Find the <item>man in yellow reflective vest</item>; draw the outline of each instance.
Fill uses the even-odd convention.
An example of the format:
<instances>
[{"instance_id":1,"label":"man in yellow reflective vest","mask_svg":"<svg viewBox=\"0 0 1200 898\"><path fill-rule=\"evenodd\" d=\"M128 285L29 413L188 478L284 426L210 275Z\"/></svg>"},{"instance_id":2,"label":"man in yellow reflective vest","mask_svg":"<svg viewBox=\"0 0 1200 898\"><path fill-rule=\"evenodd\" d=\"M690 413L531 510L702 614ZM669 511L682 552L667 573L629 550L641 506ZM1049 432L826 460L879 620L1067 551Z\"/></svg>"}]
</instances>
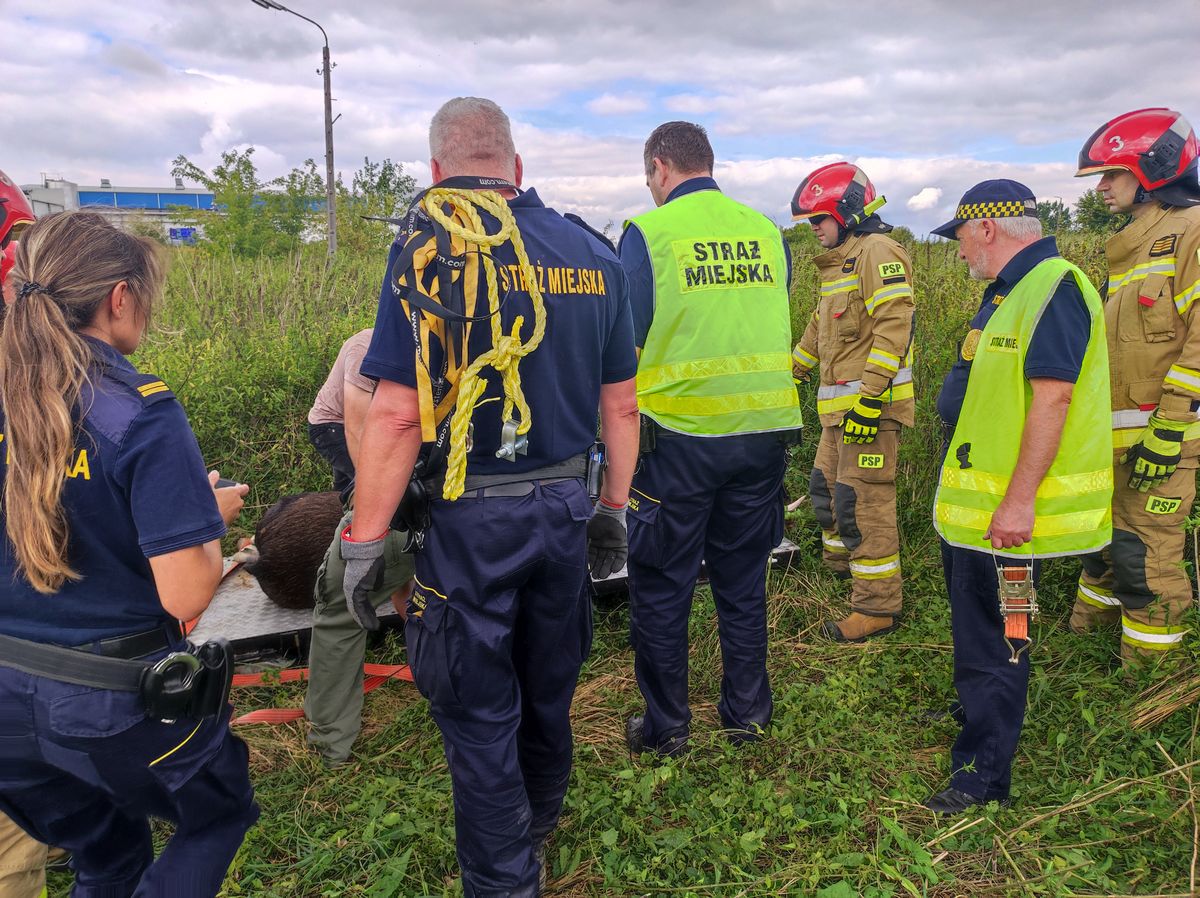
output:
<instances>
[{"instance_id":1,"label":"man in yellow reflective vest","mask_svg":"<svg viewBox=\"0 0 1200 898\"><path fill-rule=\"evenodd\" d=\"M810 495L822 534L825 563L838 575L852 578L849 616L822 624L824 635L838 642L858 642L896 630L903 602L895 483L900 427L913 425L914 409L911 352L913 329L912 265L906 249L886 235L892 230L875 212L884 203L861 168L841 161L815 170L799 185L792 199L793 220L808 219L826 251L812 259L820 273L820 297L802 338L793 351L793 374L804 379L819 362L820 380L816 405L823 429L810 480Z\"/></svg>"},{"instance_id":2,"label":"man in yellow reflective vest","mask_svg":"<svg viewBox=\"0 0 1200 898\"><path fill-rule=\"evenodd\" d=\"M986 181L966 191L952 220L932 233L956 240L974 278L991 281L938 398L938 411L949 434L935 502L935 526L941 538L946 583L951 605L955 684L960 702L954 716L963 727L952 749L952 774L947 788L929 798L925 805L938 814L957 814L978 803L1009 800L1012 762L1023 722L1029 673L1028 639L1013 639L999 604L999 577L1005 568L1029 567L1028 580L1036 579L1038 558L1096 552L1111 539L1108 368L1102 307L1097 293L1080 270L1060 256L1053 238L1042 238L1034 196L1026 186L1010 180Z\"/></svg>"},{"instance_id":3,"label":"man in yellow reflective vest","mask_svg":"<svg viewBox=\"0 0 1200 898\"><path fill-rule=\"evenodd\" d=\"M1105 311L1111 367L1114 486L1112 547L1085 560L1070 624L1079 633L1121 621L1123 665L1160 658L1183 644L1185 614L1192 605L1192 587L1183 565L1185 542L1184 522L1193 509L1200 444L1200 189L1197 179L1197 140L1191 127L1179 113L1168 109L1142 109L1122 115L1098 128L1080 152L1078 175L1101 174L1099 190L1111 212L1132 214L1132 220L1108 240L1106 249L1109 271Z\"/></svg>"},{"instance_id":4,"label":"man in yellow reflective vest","mask_svg":"<svg viewBox=\"0 0 1200 898\"><path fill-rule=\"evenodd\" d=\"M688 620L701 561L705 561L717 612L724 673L718 710L724 726L734 742L757 738L772 719L772 697L767 675L766 573L769 554L782 538L785 443L801 427L800 410L790 371L791 339L787 252L778 228L764 216L722 195L712 177L714 154L703 128L684 121L660 125L645 142L644 159L647 184L658 208L633 218L624 232L619 251L629 282L636 344L640 349L637 383L638 404L644 420L642 456L628 507L631 629L636 675L647 709L627 722L626 737L630 750L675 754L686 747L691 717L688 702Z\"/></svg>"}]
</instances>

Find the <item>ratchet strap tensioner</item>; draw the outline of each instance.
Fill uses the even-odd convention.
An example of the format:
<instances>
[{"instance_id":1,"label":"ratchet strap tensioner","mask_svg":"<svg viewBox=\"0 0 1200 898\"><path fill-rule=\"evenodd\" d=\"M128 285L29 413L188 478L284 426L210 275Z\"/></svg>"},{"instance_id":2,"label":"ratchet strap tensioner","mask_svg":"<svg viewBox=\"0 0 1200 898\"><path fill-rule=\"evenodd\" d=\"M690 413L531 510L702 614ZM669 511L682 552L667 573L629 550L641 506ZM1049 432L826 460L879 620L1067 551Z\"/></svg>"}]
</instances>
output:
<instances>
[{"instance_id":1,"label":"ratchet strap tensioner","mask_svg":"<svg viewBox=\"0 0 1200 898\"><path fill-rule=\"evenodd\" d=\"M60 682L95 688L139 694L147 717L167 723L183 718L198 719L220 713L227 702L233 674L232 650L227 640L219 638L178 651L172 651L156 662L133 660L0 635L0 665Z\"/></svg>"}]
</instances>

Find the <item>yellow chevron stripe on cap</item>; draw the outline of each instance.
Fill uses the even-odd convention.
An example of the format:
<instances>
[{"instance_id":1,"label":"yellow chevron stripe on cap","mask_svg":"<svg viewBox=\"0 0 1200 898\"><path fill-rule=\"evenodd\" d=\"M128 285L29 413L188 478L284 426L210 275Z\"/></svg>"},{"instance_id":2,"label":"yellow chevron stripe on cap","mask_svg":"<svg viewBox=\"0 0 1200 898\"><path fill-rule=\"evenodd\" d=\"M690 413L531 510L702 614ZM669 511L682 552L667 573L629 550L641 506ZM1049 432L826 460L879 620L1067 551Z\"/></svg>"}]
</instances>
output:
<instances>
[{"instance_id":1,"label":"yellow chevron stripe on cap","mask_svg":"<svg viewBox=\"0 0 1200 898\"><path fill-rule=\"evenodd\" d=\"M985 202L962 204L957 207L956 218L964 220L1009 217L1018 217L1026 214L1027 208L1023 201L995 201L993 202Z\"/></svg>"}]
</instances>

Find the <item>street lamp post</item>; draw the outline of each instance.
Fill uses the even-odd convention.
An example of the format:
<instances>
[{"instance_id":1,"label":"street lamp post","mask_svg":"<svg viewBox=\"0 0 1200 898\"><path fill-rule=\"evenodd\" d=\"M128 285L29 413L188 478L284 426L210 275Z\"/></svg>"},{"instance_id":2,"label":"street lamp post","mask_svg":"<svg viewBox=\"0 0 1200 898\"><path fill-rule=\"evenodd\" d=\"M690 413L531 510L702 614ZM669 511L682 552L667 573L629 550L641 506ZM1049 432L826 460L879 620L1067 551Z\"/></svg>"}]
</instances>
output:
<instances>
[{"instance_id":1,"label":"street lamp post","mask_svg":"<svg viewBox=\"0 0 1200 898\"><path fill-rule=\"evenodd\" d=\"M324 89L324 104L325 126L328 255L331 260L335 256L337 247L335 202L336 194L334 174L333 127L331 87L331 71L330 52L327 34L319 23L273 0L251 0L257 5L265 9L287 12L312 24L320 30L324 41L322 56L322 69Z\"/></svg>"}]
</instances>

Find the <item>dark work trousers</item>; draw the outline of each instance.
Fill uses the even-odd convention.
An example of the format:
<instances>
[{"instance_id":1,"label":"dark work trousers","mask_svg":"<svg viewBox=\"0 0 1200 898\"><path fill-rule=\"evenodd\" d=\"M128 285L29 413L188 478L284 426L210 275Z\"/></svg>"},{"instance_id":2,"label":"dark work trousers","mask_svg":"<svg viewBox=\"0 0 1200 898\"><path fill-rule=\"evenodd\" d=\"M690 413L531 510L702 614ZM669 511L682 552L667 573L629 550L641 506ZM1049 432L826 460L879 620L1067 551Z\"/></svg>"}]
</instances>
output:
<instances>
[{"instance_id":1,"label":"dark work trousers","mask_svg":"<svg viewBox=\"0 0 1200 898\"><path fill-rule=\"evenodd\" d=\"M949 785L984 801L1008 799L1010 790L1011 767L1024 721L1029 675L1029 654L1023 651L1017 664L1010 663L1011 652L1004 639L1004 621L1000 613L996 560L990 553L951 546L943 540L941 544L945 579L951 606L954 659L954 681L962 711L955 715L963 725L952 749L952 775ZM1035 583L1041 566L1035 564Z\"/></svg>"},{"instance_id":2,"label":"dark work trousers","mask_svg":"<svg viewBox=\"0 0 1200 898\"><path fill-rule=\"evenodd\" d=\"M316 424L309 423L308 430L310 441L319 454L330 463L333 473L333 490L342 493L354 480L354 466L347 447L344 425L336 423Z\"/></svg>"},{"instance_id":3,"label":"dark work trousers","mask_svg":"<svg viewBox=\"0 0 1200 898\"><path fill-rule=\"evenodd\" d=\"M586 524L593 510L581 478L529 486L524 496L484 497L468 492L455 502L434 501L423 548L416 556L416 586L410 602L406 632L409 660L417 687L430 702L432 714L441 731L453 787L458 855L466 898L538 895L538 867L533 850L555 827L571 771L573 746L569 710L580 669L591 647L592 624L586 562Z\"/></svg>"},{"instance_id":4,"label":"dark work trousers","mask_svg":"<svg viewBox=\"0 0 1200 898\"><path fill-rule=\"evenodd\" d=\"M768 725L773 709L766 665L766 573L769 555L782 538L785 449L778 434L752 434L723 437L693 437L657 428L656 448L641 459L628 511L631 641L635 651L635 672L646 706L643 736L647 747L670 751L688 737L691 714L688 701L688 621L701 561L705 560L716 607L723 668L719 714L725 727L745 739Z\"/></svg>"},{"instance_id":5,"label":"dark work trousers","mask_svg":"<svg viewBox=\"0 0 1200 898\"><path fill-rule=\"evenodd\" d=\"M229 731L229 705L221 715L202 720L182 719L170 724L146 719L138 695L65 684L0 666L0 809L38 841L67 849L73 856L74 898L116 898L164 896L175 898L213 898L247 831L260 815L249 779L247 746ZM151 816L172 822L176 829L158 858L154 858L149 820Z\"/></svg>"}]
</instances>

